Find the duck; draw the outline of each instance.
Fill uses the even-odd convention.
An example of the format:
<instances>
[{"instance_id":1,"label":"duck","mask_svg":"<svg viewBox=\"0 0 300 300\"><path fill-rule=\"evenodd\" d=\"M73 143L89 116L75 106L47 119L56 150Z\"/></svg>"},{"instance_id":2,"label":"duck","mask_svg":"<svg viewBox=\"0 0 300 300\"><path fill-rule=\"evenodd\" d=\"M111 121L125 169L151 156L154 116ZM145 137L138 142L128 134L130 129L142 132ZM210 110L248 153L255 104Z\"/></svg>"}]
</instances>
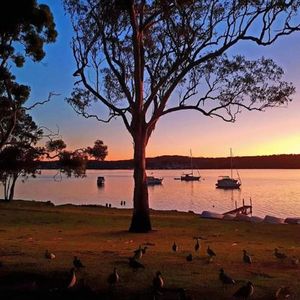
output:
<instances>
[{"instance_id":1,"label":"duck","mask_svg":"<svg viewBox=\"0 0 300 300\"><path fill-rule=\"evenodd\" d=\"M56 257L54 253L52 253L47 250L45 252L45 258L51 260L56 258L54 257Z\"/></svg>"},{"instance_id":2,"label":"duck","mask_svg":"<svg viewBox=\"0 0 300 300\"><path fill-rule=\"evenodd\" d=\"M299 258L294 256L291 258L291 261L292 265L296 266L299 265Z\"/></svg>"},{"instance_id":3,"label":"duck","mask_svg":"<svg viewBox=\"0 0 300 300\"><path fill-rule=\"evenodd\" d=\"M245 300L249 299L254 292L254 287L252 283L253 282L248 281L247 284L241 287L234 293L233 297L240 299L244 299Z\"/></svg>"},{"instance_id":4,"label":"duck","mask_svg":"<svg viewBox=\"0 0 300 300\"><path fill-rule=\"evenodd\" d=\"M219 278L223 285L226 285L235 284L235 279L234 281L231 277L226 274L223 268L220 269Z\"/></svg>"},{"instance_id":5,"label":"duck","mask_svg":"<svg viewBox=\"0 0 300 300\"><path fill-rule=\"evenodd\" d=\"M115 286L119 281L120 277L117 271L117 270L116 266L113 271L114 272L109 275L107 280L110 286Z\"/></svg>"},{"instance_id":6,"label":"duck","mask_svg":"<svg viewBox=\"0 0 300 300\"><path fill-rule=\"evenodd\" d=\"M195 246L194 249L195 247L195 252L198 252L200 249L200 245L199 240L197 237Z\"/></svg>"},{"instance_id":7,"label":"duck","mask_svg":"<svg viewBox=\"0 0 300 300\"><path fill-rule=\"evenodd\" d=\"M276 247L274 250L274 256L278 259L283 260L288 257L287 256L285 253L281 252L280 253Z\"/></svg>"},{"instance_id":8,"label":"duck","mask_svg":"<svg viewBox=\"0 0 300 300\"><path fill-rule=\"evenodd\" d=\"M190 254L186 256L186 260L189 262L193 260L193 258L192 254Z\"/></svg>"},{"instance_id":9,"label":"duck","mask_svg":"<svg viewBox=\"0 0 300 300\"><path fill-rule=\"evenodd\" d=\"M130 257L129 260L129 265L132 269L136 270L139 269L143 269L146 267L143 264L138 261L133 257Z\"/></svg>"},{"instance_id":10,"label":"duck","mask_svg":"<svg viewBox=\"0 0 300 300\"><path fill-rule=\"evenodd\" d=\"M162 289L164 285L164 281L162 277L162 273L159 271L157 271L155 277L153 279L153 288L155 293L161 293Z\"/></svg>"},{"instance_id":11,"label":"duck","mask_svg":"<svg viewBox=\"0 0 300 300\"><path fill-rule=\"evenodd\" d=\"M143 250L141 246L141 244L137 250L134 250L134 255L133 257L138 260L142 258L143 254Z\"/></svg>"},{"instance_id":12,"label":"duck","mask_svg":"<svg viewBox=\"0 0 300 300\"><path fill-rule=\"evenodd\" d=\"M76 285L77 281L75 270L75 268L72 268L70 272L70 276L71 274L69 281L68 280L69 284L67 286L68 290L69 288L73 288Z\"/></svg>"},{"instance_id":13,"label":"duck","mask_svg":"<svg viewBox=\"0 0 300 300\"><path fill-rule=\"evenodd\" d=\"M142 253L143 255L146 254L146 250L149 248L146 246L143 248L142 249Z\"/></svg>"},{"instance_id":14,"label":"duck","mask_svg":"<svg viewBox=\"0 0 300 300\"><path fill-rule=\"evenodd\" d=\"M175 240L172 246L172 248L173 252L177 252L178 250L178 246L175 242Z\"/></svg>"},{"instance_id":15,"label":"duck","mask_svg":"<svg viewBox=\"0 0 300 300\"><path fill-rule=\"evenodd\" d=\"M208 245L207 252L208 256L211 258L217 255L215 253Z\"/></svg>"},{"instance_id":16,"label":"duck","mask_svg":"<svg viewBox=\"0 0 300 300\"><path fill-rule=\"evenodd\" d=\"M243 262L247 264L252 264L252 259L250 255L248 254L246 250L243 250Z\"/></svg>"},{"instance_id":17,"label":"duck","mask_svg":"<svg viewBox=\"0 0 300 300\"><path fill-rule=\"evenodd\" d=\"M74 267L77 269L85 268L85 267L77 256L74 256L73 263Z\"/></svg>"},{"instance_id":18,"label":"duck","mask_svg":"<svg viewBox=\"0 0 300 300\"><path fill-rule=\"evenodd\" d=\"M290 298L291 294L290 288L285 286L280 287L276 292L275 295L275 299L281 300L288 299Z\"/></svg>"}]
</instances>

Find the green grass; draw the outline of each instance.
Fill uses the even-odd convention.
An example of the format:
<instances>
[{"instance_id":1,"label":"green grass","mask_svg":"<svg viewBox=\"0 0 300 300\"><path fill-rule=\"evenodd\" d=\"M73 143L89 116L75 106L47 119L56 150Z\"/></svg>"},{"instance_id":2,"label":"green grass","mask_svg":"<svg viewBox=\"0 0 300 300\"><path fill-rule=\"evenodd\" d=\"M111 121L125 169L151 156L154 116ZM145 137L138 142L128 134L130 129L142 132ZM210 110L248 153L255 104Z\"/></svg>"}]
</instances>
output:
<instances>
[{"instance_id":1,"label":"green grass","mask_svg":"<svg viewBox=\"0 0 300 300\"><path fill-rule=\"evenodd\" d=\"M190 213L152 211L153 232L146 234L135 234L127 232L132 210L122 210L97 207L78 207L70 205L56 207L45 203L22 201L14 201L10 203L0 203L0 259L4 265L0 270L1 278L17 272L29 272L46 276L55 272L68 271L72 266L73 255L78 255L86 266L85 270L79 274L94 291L106 291L108 288L106 279L115 265L118 269L121 280L114 294L117 299L131 299L129 295L142 295L148 291L156 270L161 270L167 289L185 288L196 299L230 299L234 291L247 280L252 281L255 287L254 299L274 299L275 291L281 286L290 286L296 299L300 299L300 266L291 265L290 256L300 256L300 228L296 225L251 224L244 222L209 220L200 219L197 215ZM128 266L127 259L139 245L147 243L151 245L142 260L146 267L144 271L133 272ZM235 287L229 287L224 291L218 279L218 272L221 267L238 282ZM272 252L276 246L290 257L283 262L276 260ZM242 263L242 252L243 248L253 255L253 265L247 266ZM194 236L201 236L205 238L201 243L200 254L194 254ZM207 244L218 254L214 261L209 264L206 256ZM56 254L57 258L51 261L44 259L45 248ZM179 250L176 254L170 250L174 240L178 244ZM193 262L188 262L184 259L189 252L195 256ZM160 299L178 299L176 294L171 294Z\"/></svg>"}]
</instances>

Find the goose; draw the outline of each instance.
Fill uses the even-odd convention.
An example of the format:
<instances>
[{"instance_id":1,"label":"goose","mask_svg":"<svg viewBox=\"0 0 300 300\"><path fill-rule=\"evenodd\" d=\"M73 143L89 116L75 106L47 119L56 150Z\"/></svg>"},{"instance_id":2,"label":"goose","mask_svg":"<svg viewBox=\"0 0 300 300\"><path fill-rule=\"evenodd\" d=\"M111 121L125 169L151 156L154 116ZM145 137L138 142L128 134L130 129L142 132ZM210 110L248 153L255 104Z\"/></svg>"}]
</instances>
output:
<instances>
[{"instance_id":1,"label":"goose","mask_svg":"<svg viewBox=\"0 0 300 300\"><path fill-rule=\"evenodd\" d=\"M85 267L77 256L75 256L74 255L73 264L76 269L80 269Z\"/></svg>"},{"instance_id":2,"label":"goose","mask_svg":"<svg viewBox=\"0 0 300 300\"><path fill-rule=\"evenodd\" d=\"M252 295L254 291L254 287L252 283L249 281L248 280L247 284L241 287L234 293L233 297L240 299L242 299L246 300Z\"/></svg>"},{"instance_id":3,"label":"goose","mask_svg":"<svg viewBox=\"0 0 300 300\"><path fill-rule=\"evenodd\" d=\"M153 279L153 284L154 292L157 293L161 293L161 291L164 285L164 281L162 277L162 273L159 271L157 271L155 277Z\"/></svg>"},{"instance_id":4,"label":"goose","mask_svg":"<svg viewBox=\"0 0 300 300\"><path fill-rule=\"evenodd\" d=\"M195 252L198 252L200 248L200 245L199 240L197 237L195 246L194 249L195 247Z\"/></svg>"},{"instance_id":5,"label":"goose","mask_svg":"<svg viewBox=\"0 0 300 300\"><path fill-rule=\"evenodd\" d=\"M117 271L117 268L114 268L113 273L112 273L109 275L107 280L110 286L115 286L119 281L120 277Z\"/></svg>"},{"instance_id":6,"label":"goose","mask_svg":"<svg viewBox=\"0 0 300 300\"><path fill-rule=\"evenodd\" d=\"M223 285L226 285L235 284L235 281L229 276L225 273L223 268L220 269L219 278Z\"/></svg>"},{"instance_id":7,"label":"goose","mask_svg":"<svg viewBox=\"0 0 300 300\"><path fill-rule=\"evenodd\" d=\"M68 280L69 284L67 286L68 290L70 288L73 288L76 284L77 280L75 270L73 267L70 272L71 276L69 282Z\"/></svg>"},{"instance_id":8,"label":"goose","mask_svg":"<svg viewBox=\"0 0 300 300\"><path fill-rule=\"evenodd\" d=\"M143 250L141 246L141 244L138 249L134 251L134 255L133 257L138 260L142 258L143 254Z\"/></svg>"},{"instance_id":9,"label":"goose","mask_svg":"<svg viewBox=\"0 0 300 300\"><path fill-rule=\"evenodd\" d=\"M172 248L173 252L177 252L178 250L178 246L175 242L175 240L172 246Z\"/></svg>"},{"instance_id":10,"label":"goose","mask_svg":"<svg viewBox=\"0 0 300 300\"><path fill-rule=\"evenodd\" d=\"M289 287L283 286L284 287L280 287L276 292L275 295L275 299L281 300L285 299L289 299L291 295L291 292Z\"/></svg>"},{"instance_id":11,"label":"goose","mask_svg":"<svg viewBox=\"0 0 300 300\"><path fill-rule=\"evenodd\" d=\"M278 259L283 260L288 257L287 256L285 253L281 252L280 253L276 247L274 250L274 256Z\"/></svg>"},{"instance_id":12,"label":"goose","mask_svg":"<svg viewBox=\"0 0 300 300\"><path fill-rule=\"evenodd\" d=\"M132 257L130 258L129 259L129 266L134 269L136 270L139 269L143 269L146 267L143 264L138 261L133 257Z\"/></svg>"},{"instance_id":13,"label":"goose","mask_svg":"<svg viewBox=\"0 0 300 300\"><path fill-rule=\"evenodd\" d=\"M217 255L215 253L208 245L207 252L208 256L211 258Z\"/></svg>"},{"instance_id":14,"label":"goose","mask_svg":"<svg viewBox=\"0 0 300 300\"><path fill-rule=\"evenodd\" d=\"M191 260L192 262L193 258L192 254L190 254L186 256L186 260L190 262Z\"/></svg>"},{"instance_id":15,"label":"goose","mask_svg":"<svg viewBox=\"0 0 300 300\"><path fill-rule=\"evenodd\" d=\"M54 257L56 257L54 253L52 253L47 250L45 252L45 258L51 260L56 258Z\"/></svg>"},{"instance_id":16,"label":"goose","mask_svg":"<svg viewBox=\"0 0 300 300\"><path fill-rule=\"evenodd\" d=\"M247 264L252 264L252 259L250 255L248 254L246 250L243 250L243 262Z\"/></svg>"}]
</instances>

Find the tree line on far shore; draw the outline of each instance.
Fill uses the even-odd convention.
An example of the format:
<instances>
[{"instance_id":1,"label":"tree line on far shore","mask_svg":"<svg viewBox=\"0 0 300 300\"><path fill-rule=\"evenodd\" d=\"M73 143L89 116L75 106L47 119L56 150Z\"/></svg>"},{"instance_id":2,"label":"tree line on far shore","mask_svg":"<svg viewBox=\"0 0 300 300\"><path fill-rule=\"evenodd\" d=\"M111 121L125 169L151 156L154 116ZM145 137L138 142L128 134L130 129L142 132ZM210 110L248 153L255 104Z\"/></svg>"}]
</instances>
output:
<instances>
[{"instance_id":1,"label":"tree line on far shore","mask_svg":"<svg viewBox=\"0 0 300 300\"><path fill-rule=\"evenodd\" d=\"M245 156L235 157L233 161L233 168L238 169L300 169L300 154L281 154L279 155L249 156ZM190 169L190 158L186 156L172 155L165 155L151 158L146 158L146 169ZM230 169L230 158L224 157L213 158L199 157L195 157L193 160L193 165L194 169ZM86 169L133 169L134 165L133 160L101 161L89 160L86 165ZM40 169L59 169L59 161L44 161L40 163Z\"/></svg>"}]
</instances>

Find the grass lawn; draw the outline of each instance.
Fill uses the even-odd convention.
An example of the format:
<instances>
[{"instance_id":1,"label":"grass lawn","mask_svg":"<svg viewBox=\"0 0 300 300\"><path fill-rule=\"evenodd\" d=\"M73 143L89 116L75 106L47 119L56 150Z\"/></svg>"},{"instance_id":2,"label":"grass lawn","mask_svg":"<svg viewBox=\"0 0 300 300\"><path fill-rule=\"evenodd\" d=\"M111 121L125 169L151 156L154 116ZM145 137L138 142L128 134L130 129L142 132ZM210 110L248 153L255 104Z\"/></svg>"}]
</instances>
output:
<instances>
[{"instance_id":1,"label":"grass lawn","mask_svg":"<svg viewBox=\"0 0 300 300\"><path fill-rule=\"evenodd\" d=\"M78 256L86 267L77 274L78 279L98 295L98 299L152 299L150 289L155 272L161 271L165 282L166 292L157 299L178 299L177 288L183 288L195 299L232 299L232 294L249 279L254 285L255 290L251 299L275 299L275 292L281 286L289 286L293 293L293 297L287 299L300 299L300 266L291 264L291 256L300 257L300 225L252 224L245 222L209 220L200 219L197 215L190 213L151 211L153 232L146 234L135 234L127 232L131 216L131 210L97 207L82 207L70 205L56 206L40 202L14 201L10 203L0 202L0 260L3 264L0 268L0 291L8 278L32 277L48 281L52 284L71 269L74 255ZM145 266L144 270L133 271L128 265L128 259L141 244L148 245L147 253L140 260ZM220 267L236 281L236 285L223 289L218 277ZM108 288L107 278L116 266L120 275L120 281L113 291ZM245 265L242 261L242 252L244 248L252 255L253 265ZM273 256L273 251L275 247L289 256L281 262ZM208 262L206 251L208 245L218 254L212 262ZM195 236L203 237L199 254L194 252ZM44 254L46 249L55 253L56 257L53 261L45 259ZM185 258L189 253L193 253L193 262L187 262ZM175 254L171 249L174 240L179 248Z\"/></svg>"}]
</instances>

